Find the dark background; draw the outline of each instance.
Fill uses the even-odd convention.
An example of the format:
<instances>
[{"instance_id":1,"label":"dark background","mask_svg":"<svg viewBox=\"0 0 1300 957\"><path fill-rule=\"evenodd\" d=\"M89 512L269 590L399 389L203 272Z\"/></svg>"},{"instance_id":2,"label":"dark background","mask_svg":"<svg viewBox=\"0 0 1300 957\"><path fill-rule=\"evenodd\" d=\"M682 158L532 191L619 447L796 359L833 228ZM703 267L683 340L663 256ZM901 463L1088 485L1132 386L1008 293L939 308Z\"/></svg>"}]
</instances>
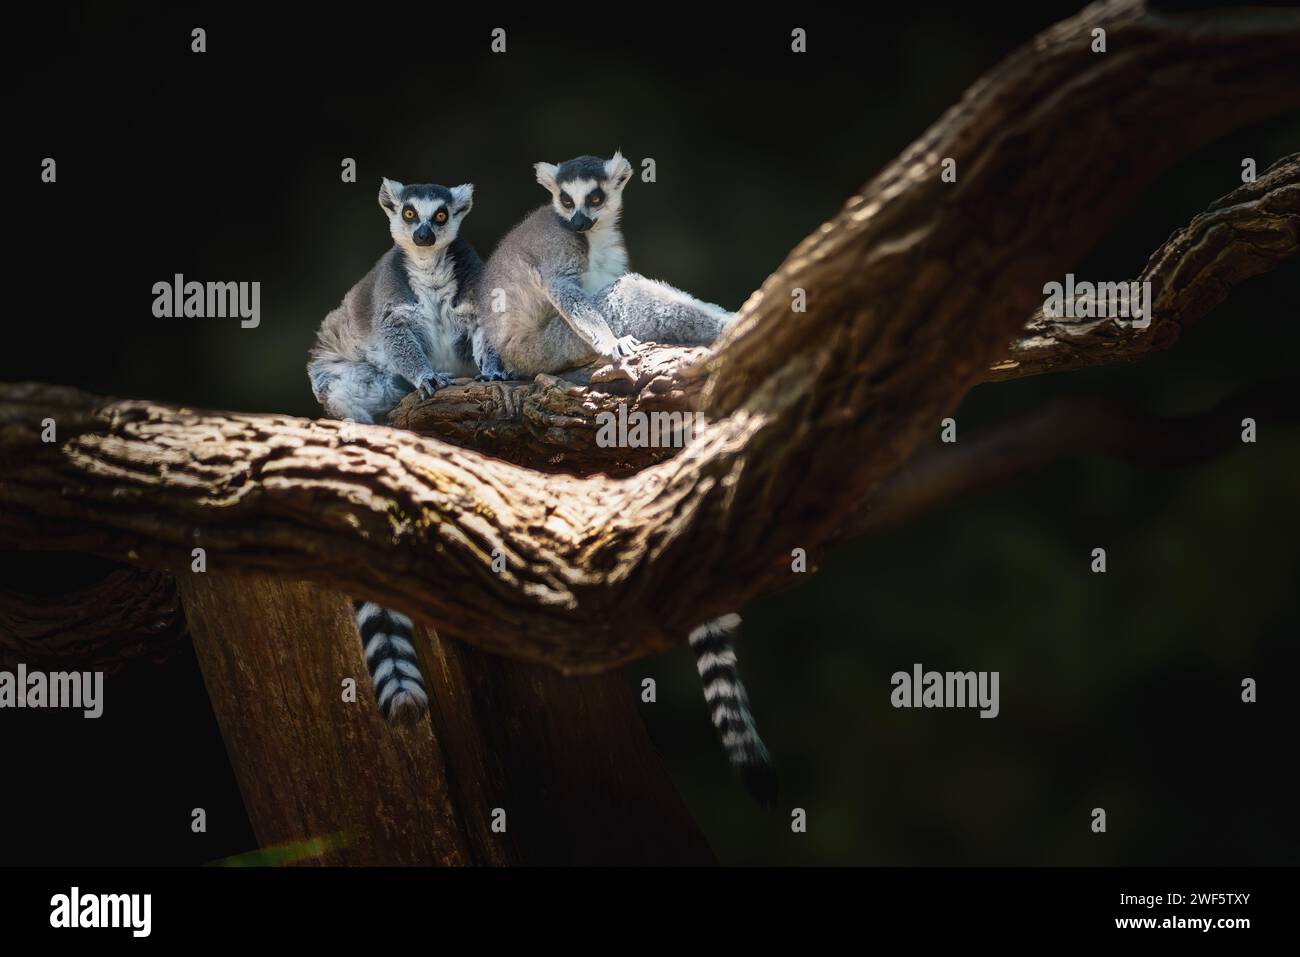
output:
<instances>
[{"instance_id":1,"label":"dark background","mask_svg":"<svg viewBox=\"0 0 1300 957\"><path fill-rule=\"evenodd\" d=\"M1080 4L913 4L855 16L802 4L787 13L648 5L563 5L526 14L471 7L315 6L293 14L114 4L36 14L7 11L4 174L8 268L0 380L34 380L221 409L317 414L303 366L318 321L389 245L376 197L379 178L477 184L476 205L463 232L485 256L510 225L545 199L531 165L587 153L656 158L659 182L629 185L624 224L634 268L734 308L815 227L1004 55ZM631 665L628 680L657 677L661 695L643 712L675 781L723 861L740 863L1005 864L1295 863L1300 849L1295 761L1299 429L1262 418L1259 441L1195 469L1150 471L1086 456L1067 460L835 554L800 588L747 607L742 666L762 729L782 771L783 804L809 810L809 834L791 835L787 816L757 811L729 773L710 728L687 650ZM105 717L0 711L2 863L200 863L251 849L254 843L189 649L164 665L137 663L109 679ZM1171 352L1141 364L977 388L958 412L960 435L1057 395L1103 393L1157 413L1199 412L1244 386L1294 370L1300 275L1294 264L1250 283ZM1238 184L1243 156L1261 168L1300 148L1296 116L1248 129L1200 151L1166 175L1075 271L1080 278L1127 279L1176 227ZM1001 671L1002 716L990 722L972 711L891 709L889 675L916 662L929 668ZM262 326L243 331L236 320L155 319L150 287L178 272L199 280L262 281ZM809 30L809 53L789 53L791 27ZM1106 546L1110 572L1090 574L1089 551ZM191 835L189 810L208 809L209 833ZM1240 703L1242 677L1259 680L1259 704ZM208 53L189 53L191 27L208 29ZM1091 834L1089 811L1107 808L1109 833ZM58 184L39 182L42 157L57 158ZM505 27L509 52L491 55L489 32ZM358 160L358 183L340 182L342 158Z\"/></svg>"}]
</instances>

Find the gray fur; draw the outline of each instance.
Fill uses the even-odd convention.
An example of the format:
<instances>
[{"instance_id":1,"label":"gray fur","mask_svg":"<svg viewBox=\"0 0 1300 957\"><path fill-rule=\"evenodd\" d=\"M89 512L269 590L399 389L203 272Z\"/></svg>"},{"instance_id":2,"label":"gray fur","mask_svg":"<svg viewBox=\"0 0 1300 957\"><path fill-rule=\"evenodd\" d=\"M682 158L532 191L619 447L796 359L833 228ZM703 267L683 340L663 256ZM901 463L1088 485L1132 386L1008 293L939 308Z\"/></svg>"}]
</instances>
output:
<instances>
[{"instance_id":1,"label":"gray fur","mask_svg":"<svg viewBox=\"0 0 1300 957\"><path fill-rule=\"evenodd\" d=\"M674 344L711 345L735 315L664 283L627 271L627 255L619 225L623 188L631 178L631 166L618 152L610 161L586 156L559 165L536 163L537 180L552 194L552 203L535 211L506 236L489 259L478 287L478 308L482 324L505 363L522 374L559 373L601 357L616 362L645 340ZM732 613L701 625L690 634L711 714L732 763L738 768L749 791L763 804L775 801L776 779L767 750L759 736L737 670L732 638L741 620Z\"/></svg>"},{"instance_id":2,"label":"gray fur","mask_svg":"<svg viewBox=\"0 0 1300 957\"><path fill-rule=\"evenodd\" d=\"M633 352L643 339L672 344L711 344L735 315L720 307L701 301L669 285L627 272L627 256L619 224L623 188L631 177L631 165L618 153L608 161L584 156L557 166L543 162L536 165L537 179L552 195L552 203L533 212L506 236L489 259L478 287L478 310L481 323L503 362L523 376L559 372L602 358L615 363Z\"/></svg>"},{"instance_id":3,"label":"gray fur","mask_svg":"<svg viewBox=\"0 0 1300 957\"><path fill-rule=\"evenodd\" d=\"M386 179L381 184L378 201L388 217L395 244L323 320L307 369L314 393L330 416L366 423L382 421L395 404L413 388L428 395L459 377L504 378L499 358L489 344L475 309L474 286L482 271L482 262L471 245L457 234L472 205L472 184L448 188L430 184L406 186Z\"/></svg>"},{"instance_id":4,"label":"gray fur","mask_svg":"<svg viewBox=\"0 0 1300 957\"><path fill-rule=\"evenodd\" d=\"M329 416L365 423L385 420L389 411L414 388L427 395L458 377L505 378L495 351L489 345L474 308L474 288L483 264L471 245L459 236L459 226L472 207L472 184L448 188L432 184L406 186L384 178L377 198L387 217L394 245L323 320L307 368L313 391ZM392 724L410 724L427 712L428 699L414 648L411 619L371 602L355 602L356 621L378 708Z\"/></svg>"}]
</instances>

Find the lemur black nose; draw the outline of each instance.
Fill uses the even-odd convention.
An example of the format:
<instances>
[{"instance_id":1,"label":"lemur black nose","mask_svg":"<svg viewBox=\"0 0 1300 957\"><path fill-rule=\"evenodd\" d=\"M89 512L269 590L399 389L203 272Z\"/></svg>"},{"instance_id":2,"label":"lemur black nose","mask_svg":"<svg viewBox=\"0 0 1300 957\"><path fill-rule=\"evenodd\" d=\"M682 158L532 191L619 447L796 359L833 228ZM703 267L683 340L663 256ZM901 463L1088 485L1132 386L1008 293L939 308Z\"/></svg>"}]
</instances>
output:
<instances>
[{"instance_id":1,"label":"lemur black nose","mask_svg":"<svg viewBox=\"0 0 1300 957\"><path fill-rule=\"evenodd\" d=\"M594 221L581 211L574 215L570 221L574 229L580 232L585 231L593 225Z\"/></svg>"},{"instance_id":2,"label":"lemur black nose","mask_svg":"<svg viewBox=\"0 0 1300 957\"><path fill-rule=\"evenodd\" d=\"M417 228L413 235L414 240L417 244L422 245L430 244L433 240L433 230L426 223Z\"/></svg>"}]
</instances>

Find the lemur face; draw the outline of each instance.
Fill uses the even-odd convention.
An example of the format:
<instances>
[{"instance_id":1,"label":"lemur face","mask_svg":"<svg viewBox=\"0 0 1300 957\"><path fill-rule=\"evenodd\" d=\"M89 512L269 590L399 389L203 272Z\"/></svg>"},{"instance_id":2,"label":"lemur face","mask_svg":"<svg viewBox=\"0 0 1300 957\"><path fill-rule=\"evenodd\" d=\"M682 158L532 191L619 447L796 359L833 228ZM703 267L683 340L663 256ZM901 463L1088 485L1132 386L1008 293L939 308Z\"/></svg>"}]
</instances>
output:
<instances>
[{"instance_id":1,"label":"lemur face","mask_svg":"<svg viewBox=\"0 0 1300 957\"><path fill-rule=\"evenodd\" d=\"M449 188L434 184L405 185L384 178L379 194L379 202L390 220L390 233L397 244L404 249L418 255L425 255L449 245L457 236L460 225L472 206L473 184L467 184Z\"/></svg>"},{"instance_id":2,"label":"lemur face","mask_svg":"<svg viewBox=\"0 0 1300 957\"><path fill-rule=\"evenodd\" d=\"M582 156L557 165L543 162L535 164L537 179L552 195L552 207L561 220L571 229L580 232L604 227L617 222L621 209L622 190L632 176L632 167L619 151L610 160L589 156Z\"/></svg>"}]
</instances>

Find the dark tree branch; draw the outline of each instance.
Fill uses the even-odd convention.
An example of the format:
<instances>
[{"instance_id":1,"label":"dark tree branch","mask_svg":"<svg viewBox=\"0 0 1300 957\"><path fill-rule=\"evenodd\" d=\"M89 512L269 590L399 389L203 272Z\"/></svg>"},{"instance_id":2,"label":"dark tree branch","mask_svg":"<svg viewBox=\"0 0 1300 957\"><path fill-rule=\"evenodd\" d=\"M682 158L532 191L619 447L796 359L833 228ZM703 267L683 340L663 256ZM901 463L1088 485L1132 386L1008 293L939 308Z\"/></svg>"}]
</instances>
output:
<instances>
[{"instance_id":1,"label":"dark tree branch","mask_svg":"<svg viewBox=\"0 0 1300 957\"><path fill-rule=\"evenodd\" d=\"M617 415L622 407L627 415L645 412L695 413L705 378L691 375L689 367L708 352L704 348L650 347L631 358L628 364L635 374L632 382L619 381L617 390L590 377L605 370L588 367L567 373L563 378L541 374L532 382L483 383L469 382L446 388L425 399L413 392L389 416L393 425L478 450L535 469L581 475L602 472L612 476L626 475L671 457L675 448L602 446L597 442L601 413Z\"/></svg>"},{"instance_id":2,"label":"dark tree branch","mask_svg":"<svg viewBox=\"0 0 1300 957\"><path fill-rule=\"evenodd\" d=\"M1300 11L1248 9L1147 17L1140 2L1120 0L1095 5L1039 36L973 87L961 102L797 248L750 299L714 354L691 370L706 377L701 402L711 423L682 453L624 480L547 475L396 430L276 416L222 415L145 402L113 402L54 387L6 386L0 394L0 541L8 546L71 549L185 571L193 546L205 547L212 572L289 572L383 601L436 623L450 637L569 670L600 669L680 643L690 626L786 583L791 547L821 547L986 374L1036 304L1044 278L1065 273L1146 183L1182 155L1231 128L1300 104ZM59 443L40 441L40 422L50 416L58 422ZM940 161L949 155L958 161L958 182L940 181ZM1108 30L1108 54L1090 52L1092 28ZM807 313L789 310L796 287L807 292Z\"/></svg>"},{"instance_id":3,"label":"dark tree branch","mask_svg":"<svg viewBox=\"0 0 1300 957\"><path fill-rule=\"evenodd\" d=\"M948 446L942 445L925 450L887 480L873 499L842 528L841 541L869 535L900 525L971 492L1007 482L1049 462L1067 456L1097 454L1141 466L1179 467L1196 464L1240 447L1243 417L1267 422L1300 420L1300 379L1289 378L1257 386L1232 395L1205 413L1181 416L1160 416L1129 408L1116 401L1100 398L1061 398Z\"/></svg>"},{"instance_id":4,"label":"dark tree branch","mask_svg":"<svg viewBox=\"0 0 1300 957\"><path fill-rule=\"evenodd\" d=\"M234 579L195 575L180 582L204 679L258 843L264 847L325 837L326 853L316 863L360 865L539 864L712 864L709 847L684 807L649 739L630 689L621 672L567 677L536 665L494 657L421 628L416 638L430 692L431 714L412 728L389 727L370 701L367 675L348 599L312 584L252 576ZM345 676L357 681L357 699L348 703L340 692ZM495 808L507 814L505 832L493 830Z\"/></svg>"},{"instance_id":5,"label":"dark tree branch","mask_svg":"<svg viewBox=\"0 0 1300 957\"><path fill-rule=\"evenodd\" d=\"M1108 319L1046 319L1039 308L1006 358L993 365L987 380L996 381L1121 361L1136 361L1177 342L1183 328L1206 316L1242 281L1272 269L1296 254L1300 219L1300 154L1282 159L1256 181L1221 198L1179 230L1153 254L1137 281L1152 281L1152 324L1143 330ZM636 357L638 376L626 395L587 385L591 367L562 377L540 376L536 382L459 384L422 400L415 392L392 414L393 424L538 469L576 474L627 474L670 457L671 451L658 448L599 448L596 443L598 412L613 412L626 403L628 415L640 411L693 411L699 408L704 378L692 372L705 350L660 346Z\"/></svg>"},{"instance_id":6,"label":"dark tree branch","mask_svg":"<svg viewBox=\"0 0 1300 957\"><path fill-rule=\"evenodd\" d=\"M1046 318L1041 308L1035 312L1023 334L1014 342L1009 356L992 366L989 379L1000 380L1124 361L1135 361L1176 344L1184 327L1204 317L1228 297L1235 285L1270 270L1296 253L1300 219L1300 156L1293 155L1279 162L1259 178L1222 198L1175 233L1150 259L1136 281L1151 281L1152 319L1147 329L1105 318Z\"/></svg>"},{"instance_id":7,"label":"dark tree branch","mask_svg":"<svg viewBox=\"0 0 1300 957\"><path fill-rule=\"evenodd\" d=\"M131 659L146 658L159 661L171 655L188 632L173 576L161 570L120 565L87 556L52 555L44 556L11 552L0 556L8 571L0 593L0 663L7 667L19 661L37 665L45 661L74 658L85 667L112 671Z\"/></svg>"}]
</instances>

